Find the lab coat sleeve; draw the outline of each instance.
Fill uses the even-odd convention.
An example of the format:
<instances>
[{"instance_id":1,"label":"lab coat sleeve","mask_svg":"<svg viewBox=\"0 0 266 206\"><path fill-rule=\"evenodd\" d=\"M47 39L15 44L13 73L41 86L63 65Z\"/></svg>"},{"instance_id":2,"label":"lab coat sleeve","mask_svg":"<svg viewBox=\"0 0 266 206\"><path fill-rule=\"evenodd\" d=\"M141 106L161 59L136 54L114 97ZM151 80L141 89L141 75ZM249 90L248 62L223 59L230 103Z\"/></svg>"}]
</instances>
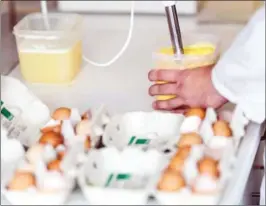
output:
<instances>
[{"instance_id":1,"label":"lab coat sleeve","mask_svg":"<svg viewBox=\"0 0 266 206\"><path fill-rule=\"evenodd\" d=\"M212 72L212 81L214 86L218 91L222 95L230 101L238 105L244 112L247 117L251 120L258 123L262 123L265 118L265 5L258 10L235 40L227 52L222 56L220 60L214 68Z\"/></svg>"}]
</instances>

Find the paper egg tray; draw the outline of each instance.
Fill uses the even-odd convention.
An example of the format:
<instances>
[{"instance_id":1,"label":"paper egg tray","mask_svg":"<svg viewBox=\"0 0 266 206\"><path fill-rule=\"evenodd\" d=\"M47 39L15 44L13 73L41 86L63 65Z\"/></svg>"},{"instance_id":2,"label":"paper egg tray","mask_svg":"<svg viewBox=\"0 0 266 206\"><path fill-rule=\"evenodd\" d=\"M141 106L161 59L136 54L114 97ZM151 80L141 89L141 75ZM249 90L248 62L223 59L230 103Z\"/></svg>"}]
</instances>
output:
<instances>
[{"instance_id":1,"label":"paper egg tray","mask_svg":"<svg viewBox=\"0 0 266 206\"><path fill-rule=\"evenodd\" d=\"M136 148L125 148L122 152L112 147L91 151L88 155L87 160L80 171L78 178L78 182L89 204L96 205L140 205L147 204L147 198L152 188L150 188L150 183L154 181L152 179L156 174L165 158L156 150L143 151Z\"/></svg>"},{"instance_id":2,"label":"paper egg tray","mask_svg":"<svg viewBox=\"0 0 266 206\"><path fill-rule=\"evenodd\" d=\"M156 149L163 154L165 150L172 150L168 155L168 161L177 149L176 145L182 132L182 125L186 119L183 115L176 115L154 112L149 113L139 112L134 112L132 113L128 113L114 117L106 127L103 137L103 143L108 147L113 146L120 150L129 147L135 147L140 148L143 150ZM209 195L202 195L191 192L189 189L185 189L177 193L160 192L156 190L157 184L154 185L155 197L161 204L184 204L189 205L197 203L198 204L215 204L218 202L222 192L232 172L235 158L237 153L240 142L245 133L245 128L248 122L243 113L237 106L230 119L224 119L229 122L233 134L232 137L224 137L214 136L212 129L212 124L217 121L217 113L211 108L207 108L206 115L197 129L191 131L199 133L203 139L203 154L210 156L215 159L219 160L219 165L221 176L219 180L219 185L220 191ZM190 165L196 165L197 159L190 158ZM158 175L162 173L162 171L158 171Z\"/></svg>"},{"instance_id":3,"label":"paper egg tray","mask_svg":"<svg viewBox=\"0 0 266 206\"><path fill-rule=\"evenodd\" d=\"M70 119L63 122L61 129L61 133L64 137L65 141L65 148L67 148L65 156L60 165L62 170L65 182L66 188L62 190L54 192L42 192L33 188L34 189L16 191L7 189L6 186L13 176L16 169L21 169L20 166L21 164L26 158L25 154L21 155L22 157L8 161L3 164L4 168L2 172L1 179L2 184L1 185L2 189L1 191L9 202L16 205L50 205L52 204L57 205L64 204L64 203L71 193L75 184L75 179L77 174L78 168L77 164L81 161L85 154L84 147L84 139L75 135L74 129L74 125L82 119L77 109L71 109L71 115ZM106 110L104 106L102 106L98 109L92 112L91 119L91 132L90 136L91 140L91 147L94 148L99 144L100 138L104 130L105 125L108 123L109 117ZM30 148L35 145L39 138L35 138L33 139L29 139L28 141ZM38 172L34 170L37 182L42 180L42 176ZM57 124L57 122L53 120L50 120L45 127L49 126L53 126ZM14 155L12 150L6 152L10 152L10 155ZM21 144L21 148L23 147Z\"/></svg>"}]
</instances>

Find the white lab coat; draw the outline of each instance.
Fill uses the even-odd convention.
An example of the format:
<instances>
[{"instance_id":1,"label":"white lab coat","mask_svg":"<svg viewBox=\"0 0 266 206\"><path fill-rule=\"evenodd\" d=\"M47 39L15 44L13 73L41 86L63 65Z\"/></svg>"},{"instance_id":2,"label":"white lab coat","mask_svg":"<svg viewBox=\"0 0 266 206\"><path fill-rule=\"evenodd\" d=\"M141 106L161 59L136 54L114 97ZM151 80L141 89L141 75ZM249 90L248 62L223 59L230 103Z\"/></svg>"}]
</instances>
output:
<instances>
[{"instance_id":1,"label":"white lab coat","mask_svg":"<svg viewBox=\"0 0 266 206\"><path fill-rule=\"evenodd\" d=\"M226 53L221 58L213 70L212 79L214 86L219 92L221 94L230 101L238 105L244 112L247 117L254 122L261 123L265 120L265 3L264 6L258 10L250 20L247 25L237 37L232 45ZM265 176L261 186L261 204L265 205Z\"/></svg>"}]
</instances>

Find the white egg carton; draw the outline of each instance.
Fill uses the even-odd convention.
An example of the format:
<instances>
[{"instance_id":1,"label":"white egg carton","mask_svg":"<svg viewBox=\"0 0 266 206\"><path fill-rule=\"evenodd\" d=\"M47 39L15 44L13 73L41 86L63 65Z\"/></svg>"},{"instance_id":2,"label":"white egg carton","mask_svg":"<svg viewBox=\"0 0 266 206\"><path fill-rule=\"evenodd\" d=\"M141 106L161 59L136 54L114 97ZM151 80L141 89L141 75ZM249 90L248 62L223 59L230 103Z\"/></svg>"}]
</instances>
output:
<instances>
[{"instance_id":1,"label":"white egg carton","mask_svg":"<svg viewBox=\"0 0 266 206\"><path fill-rule=\"evenodd\" d=\"M44 159L40 159L33 168L28 166L27 161L24 156L20 158L20 161L11 161L4 165L5 166L3 170L1 170L1 192L4 196L11 204L16 205L60 205L64 204L72 192L75 185L75 176L73 176L71 172L74 168L73 159L75 158L74 154L76 151L71 148L62 161L62 165L61 166L63 174L56 172L47 170L45 161ZM13 177L16 170L25 171L32 171L36 177L38 190L34 187L24 190L20 191L10 190L5 187ZM55 191L48 191L54 187L56 188L61 187ZM43 190L39 189L43 187Z\"/></svg>"},{"instance_id":2,"label":"white egg carton","mask_svg":"<svg viewBox=\"0 0 266 206\"><path fill-rule=\"evenodd\" d=\"M6 130L8 138L14 138L19 140L25 145L29 144L28 140L35 140L39 133L39 129L48 121L50 117L50 113L48 107L44 104L22 83L18 80L14 78L6 76L1 76L1 130Z\"/></svg>"},{"instance_id":3,"label":"white egg carton","mask_svg":"<svg viewBox=\"0 0 266 206\"><path fill-rule=\"evenodd\" d=\"M127 147L135 147L143 149L152 149L156 148L163 152L167 150L167 154L170 154L176 150L175 145L179 137L180 130L180 126L184 118L184 116L180 114L175 114L159 112L132 112L126 113L122 115L118 115L111 118L110 123L106 127L103 136L103 144L108 147L113 146L120 150L121 150Z\"/></svg>"},{"instance_id":4,"label":"white egg carton","mask_svg":"<svg viewBox=\"0 0 266 206\"><path fill-rule=\"evenodd\" d=\"M161 166L161 163L164 158L157 150L150 150L145 152L136 148L125 148L122 152L112 147L108 148L103 148L99 150L94 150L89 153L87 159L78 176L78 182L81 189L89 204L94 205L143 205L147 204L147 198L149 194L149 184L150 180L156 173ZM126 186L127 184L127 189L122 189Z\"/></svg>"}]
</instances>

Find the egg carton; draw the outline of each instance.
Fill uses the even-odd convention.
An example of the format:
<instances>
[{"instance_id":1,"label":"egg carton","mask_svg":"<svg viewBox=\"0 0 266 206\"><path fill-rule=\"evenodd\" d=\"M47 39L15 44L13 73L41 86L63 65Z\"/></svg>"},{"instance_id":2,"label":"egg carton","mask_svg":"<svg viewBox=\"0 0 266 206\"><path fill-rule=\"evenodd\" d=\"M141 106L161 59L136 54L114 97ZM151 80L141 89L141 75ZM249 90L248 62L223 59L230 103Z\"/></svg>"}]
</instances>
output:
<instances>
[{"instance_id":1,"label":"egg carton","mask_svg":"<svg viewBox=\"0 0 266 206\"><path fill-rule=\"evenodd\" d=\"M144 150L151 149L157 149L164 153L169 155L175 151L176 147L176 143L179 137L180 130L180 126L184 118L184 116L180 114L175 114L159 112L143 112L139 111L137 112L131 112L116 116L112 117L110 121L106 126L103 136L103 144L108 147L115 147L120 150L121 150L127 147L136 147Z\"/></svg>"},{"instance_id":2,"label":"egg carton","mask_svg":"<svg viewBox=\"0 0 266 206\"><path fill-rule=\"evenodd\" d=\"M168 170L171 160L165 162L163 166L157 172L155 176L151 180L149 184L150 188L149 197L152 197L153 201L160 205L217 205L220 199L227 180L230 176L230 172L227 167L218 167L221 175L217 181L213 181L210 177L199 173L197 162L205 157L205 145L195 145L191 147L190 153L183 163L183 168L180 174L184 178L185 184L181 189L175 192L170 192L162 191L158 189L158 185L162 176L164 171ZM194 191L193 186L194 185L202 189L202 191Z\"/></svg>"},{"instance_id":3,"label":"egg carton","mask_svg":"<svg viewBox=\"0 0 266 206\"><path fill-rule=\"evenodd\" d=\"M27 146L30 144L29 140L35 140L39 133L39 129L46 124L49 119L49 111L48 107L29 90L23 83L16 79L8 76L1 76L1 131L4 130L7 132L7 138L17 139Z\"/></svg>"},{"instance_id":4,"label":"egg carton","mask_svg":"<svg viewBox=\"0 0 266 206\"><path fill-rule=\"evenodd\" d=\"M75 181L73 176L69 175L68 171L72 171L73 165L67 163L71 162L73 153L68 153L62 161L63 165L62 169L62 173L58 171L48 171L46 164L47 160L52 157L48 149L45 158L39 159L37 157L35 164L31 164L25 156L18 161L14 162L10 162L9 167L5 167L1 172L1 191L4 196L11 204L18 205L60 205L64 204L71 193L75 185ZM31 177L35 177L35 181L30 182L30 186L23 189L16 189L8 188L8 186L14 177L17 172L31 174ZM21 184L27 184L26 182L27 178L26 177L14 183L12 187L20 188Z\"/></svg>"},{"instance_id":5,"label":"egg carton","mask_svg":"<svg viewBox=\"0 0 266 206\"><path fill-rule=\"evenodd\" d=\"M125 148L122 152L113 147L109 147L98 150L93 150L88 154L86 162L82 167L78 176L78 182L81 189L89 204L96 205L142 205L146 204L150 189L149 188L150 179L154 176L160 167L162 162L165 162L165 158L157 150L150 150L145 152L136 148Z\"/></svg>"}]
</instances>

